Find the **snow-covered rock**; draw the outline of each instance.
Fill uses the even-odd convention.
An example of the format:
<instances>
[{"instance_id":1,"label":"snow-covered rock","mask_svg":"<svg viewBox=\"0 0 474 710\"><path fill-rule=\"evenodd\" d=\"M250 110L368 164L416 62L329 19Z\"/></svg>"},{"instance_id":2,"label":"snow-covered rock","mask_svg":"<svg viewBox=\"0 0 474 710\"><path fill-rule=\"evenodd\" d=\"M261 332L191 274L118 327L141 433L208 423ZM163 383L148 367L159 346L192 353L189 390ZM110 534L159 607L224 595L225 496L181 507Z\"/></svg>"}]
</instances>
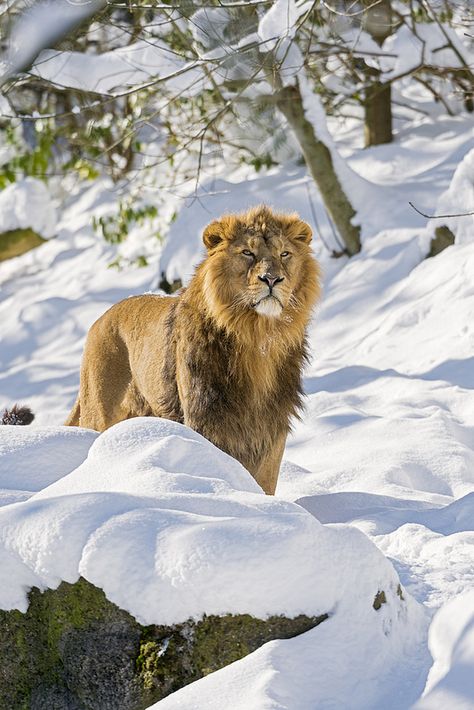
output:
<instances>
[{"instance_id":1,"label":"snow-covered rock","mask_svg":"<svg viewBox=\"0 0 474 710\"><path fill-rule=\"evenodd\" d=\"M326 617L312 618L301 616L291 619L276 615L264 620L245 615L208 616L171 626L155 625L141 626L132 616L109 601L101 590L81 578L75 584L61 583L56 590L30 590L27 613L0 610L0 708L7 710L25 707L92 710L141 710L181 687L240 658L275 638L293 638L325 622Z\"/></svg>"},{"instance_id":2,"label":"snow-covered rock","mask_svg":"<svg viewBox=\"0 0 474 710\"><path fill-rule=\"evenodd\" d=\"M399 581L390 563L364 535L351 527L326 528L299 506L265 495L241 465L184 425L154 418L138 418L119 423L98 437L92 444L85 462L26 501L0 509L0 556L18 567L0 586L0 607L26 609L24 578L29 576L40 589L56 587L61 581L74 582L81 576L104 590L109 599L144 623L174 624L206 614L247 613L260 618L279 613L286 616L338 614L338 609L350 599L358 599L376 628L396 627L401 635L409 635L417 607L411 600L403 602L397 594ZM50 437L38 433L36 442L37 468L50 454ZM383 589L389 602L378 613L372 607L375 596ZM10 453L23 447L15 427L5 427L7 433L13 429ZM70 429L63 428L64 438L71 439Z\"/></svg>"}]
</instances>

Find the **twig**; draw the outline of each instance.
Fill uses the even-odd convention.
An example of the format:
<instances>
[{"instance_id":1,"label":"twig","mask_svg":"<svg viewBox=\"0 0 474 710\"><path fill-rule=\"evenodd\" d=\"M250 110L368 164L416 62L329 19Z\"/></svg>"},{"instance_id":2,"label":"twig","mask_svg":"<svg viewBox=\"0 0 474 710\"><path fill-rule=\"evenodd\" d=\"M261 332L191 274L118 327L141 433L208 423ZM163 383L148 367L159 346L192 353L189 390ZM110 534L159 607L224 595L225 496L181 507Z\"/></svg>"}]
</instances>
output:
<instances>
[{"instance_id":1,"label":"twig","mask_svg":"<svg viewBox=\"0 0 474 710\"><path fill-rule=\"evenodd\" d=\"M363 14L368 10L377 5L380 4L381 0L376 0L368 6L364 8L353 13L345 11L340 11L330 5L324 0L322 0L322 5L331 12L336 15L349 18L359 16Z\"/></svg>"},{"instance_id":2,"label":"twig","mask_svg":"<svg viewBox=\"0 0 474 710\"><path fill-rule=\"evenodd\" d=\"M464 213L450 214L430 215L426 214L420 210L410 201L407 203L418 213L424 217L428 219L452 218L468 216L474 215L474 211Z\"/></svg>"}]
</instances>

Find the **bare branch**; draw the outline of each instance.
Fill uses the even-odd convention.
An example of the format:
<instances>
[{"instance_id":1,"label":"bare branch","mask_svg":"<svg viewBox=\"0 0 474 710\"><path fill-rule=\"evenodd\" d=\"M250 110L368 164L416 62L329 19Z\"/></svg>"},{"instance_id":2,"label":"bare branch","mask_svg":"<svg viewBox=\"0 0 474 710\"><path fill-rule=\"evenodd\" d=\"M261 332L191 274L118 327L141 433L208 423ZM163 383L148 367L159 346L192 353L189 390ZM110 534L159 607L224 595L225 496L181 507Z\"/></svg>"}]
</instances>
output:
<instances>
[{"instance_id":1,"label":"bare branch","mask_svg":"<svg viewBox=\"0 0 474 710\"><path fill-rule=\"evenodd\" d=\"M323 6L331 12L336 15L350 18L353 17L359 16L367 12L371 8L380 4L381 0L374 0L374 2L367 6L362 9L352 13L345 11L340 11L333 7L328 4L325 0L321 0Z\"/></svg>"},{"instance_id":2,"label":"bare branch","mask_svg":"<svg viewBox=\"0 0 474 710\"><path fill-rule=\"evenodd\" d=\"M142 4L134 4L127 2L111 2L107 0L107 6L117 8L126 9L130 11L135 10L147 9L160 10L183 10L182 5L152 4L148 5ZM272 4L273 0L235 0L232 2L218 2L218 6L225 8L255 6L268 4ZM194 7L195 10L202 9L212 9L217 6L213 4L201 4Z\"/></svg>"},{"instance_id":3,"label":"bare branch","mask_svg":"<svg viewBox=\"0 0 474 710\"><path fill-rule=\"evenodd\" d=\"M474 216L474 211L464 213L450 214L430 215L426 214L420 210L410 201L407 203L418 213L424 217L428 219L452 218L468 216Z\"/></svg>"}]
</instances>

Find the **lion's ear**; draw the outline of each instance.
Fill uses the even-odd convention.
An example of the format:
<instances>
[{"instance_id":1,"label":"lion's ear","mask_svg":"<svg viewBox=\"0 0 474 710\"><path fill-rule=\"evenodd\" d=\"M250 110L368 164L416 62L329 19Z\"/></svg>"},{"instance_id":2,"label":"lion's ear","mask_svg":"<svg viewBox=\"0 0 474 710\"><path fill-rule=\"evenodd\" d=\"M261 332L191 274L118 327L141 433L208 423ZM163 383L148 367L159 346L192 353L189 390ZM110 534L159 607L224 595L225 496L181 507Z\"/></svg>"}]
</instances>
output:
<instances>
[{"instance_id":1,"label":"lion's ear","mask_svg":"<svg viewBox=\"0 0 474 710\"><path fill-rule=\"evenodd\" d=\"M309 225L302 221L298 220L295 226L294 231L294 238L299 241L309 244L312 239L312 231Z\"/></svg>"},{"instance_id":2,"label":"lion's ear","mask_svg":"<svg viewBox=\"0 0 474 710\"><path fill-rule=\"evenodd\" d=\"M224 238L223 230L223 226L221 221L215 220L210 224L206 227L203 233L203 240L204 244L208 250L215 248Z\"/></svg>"},{"instance_id":3,"label":"lion's ear","mask_svg":"<svg viewBox=\"0 0 474 710\"><path fill-rule=\"evenodd\" d=\"M290 218L289 222L287 223L286 232L288 237L293 240L297 242L308 244L312 241L312 231L309 225L300 219L296 215Z\"/></svg>"}]
</instances>

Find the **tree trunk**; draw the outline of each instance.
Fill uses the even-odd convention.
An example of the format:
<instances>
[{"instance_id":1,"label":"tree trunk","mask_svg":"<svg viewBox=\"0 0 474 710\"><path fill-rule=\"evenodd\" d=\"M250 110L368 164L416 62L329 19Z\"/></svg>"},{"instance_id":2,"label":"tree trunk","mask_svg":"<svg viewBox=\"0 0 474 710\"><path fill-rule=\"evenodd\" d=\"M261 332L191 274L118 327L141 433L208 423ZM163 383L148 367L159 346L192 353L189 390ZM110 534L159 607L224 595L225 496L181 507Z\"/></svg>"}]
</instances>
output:
<instances>
[{"instance_id":1,"label":"tree trunk","mask_svg":"<svg viewBox=\"0 0 474 710\"><path fill-rule=\"evenodd\" d=\"M391 85L381 83L380 78L381 72L377 69L367 67L366 73L369 84L366 89L364 102L365 116L364 132L365 140L365 147L393 142L392 126ZM368 6L364 16L364 28L381 47L386 38L392 34L393 28L392 21L391 0L380 0L376 3L371 0L363 0Z\"/></svg>"},{"instance_id":2,"label":"tree trunk","mask_svg":"<svg viewBox=\"0 0 474 710\"><path fill-rule=\"evenodd\" d=\"M364 105L365 107L365 121L364 125L365 147L383 144L392 142L393 137L392 131L391 90L391 83L383 84L377 80L366 88Z\"/></svg>"},{"instance_id":3,"label":"tree trunk","mask_svg":"<svg viewBox=\"0 0 474 710\"><path fill-rule=\"evenodd\" d=\"M334 169L331 154L327 146L316 137L313 127L305 116L302 97L298 86L285 86L278 91L276 97L276 103L280 111L286 118L298 141L307 166L320 192L326 207L344 242L348 254L352 255L360 252L360 228L353 225L351 221L356 213L344 192Z\"/></svg>"}]
</instances>

